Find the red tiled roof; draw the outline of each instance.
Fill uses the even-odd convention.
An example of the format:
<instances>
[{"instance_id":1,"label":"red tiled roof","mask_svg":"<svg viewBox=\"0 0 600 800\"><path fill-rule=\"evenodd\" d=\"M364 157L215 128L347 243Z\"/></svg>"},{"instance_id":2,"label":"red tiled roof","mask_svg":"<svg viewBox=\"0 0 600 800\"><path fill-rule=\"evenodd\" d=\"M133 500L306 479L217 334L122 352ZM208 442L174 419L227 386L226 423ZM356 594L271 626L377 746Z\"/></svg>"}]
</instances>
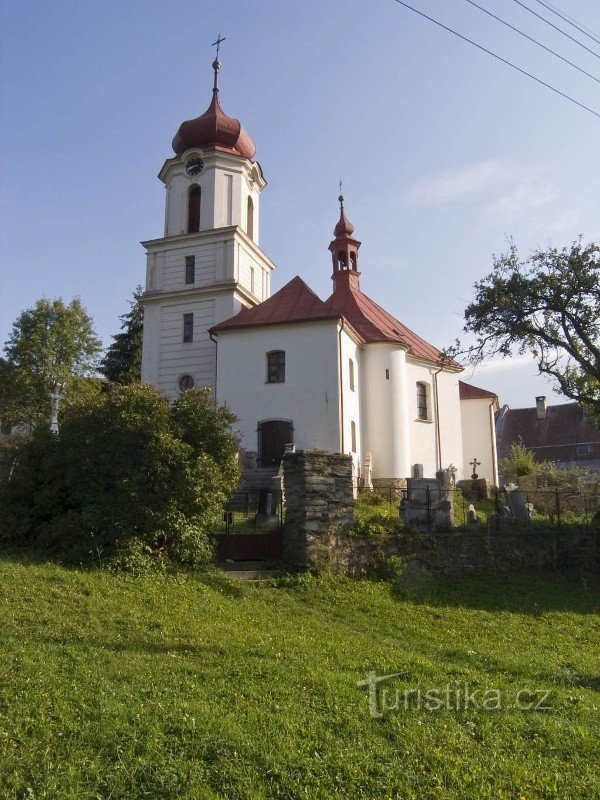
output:
<instances>
[{"instance_id":1,"label":"red tiled roof","mask_svg":"<svg viewBox=\"0 0 600 800\"><path fill-rule=\"evenodd\" d=\"M582 408L575 403L547 407L546 419L538 419L536 408L506 409L498 434L498 454L500 458L508 456L512 444L521 441L528 449L533 450L538 461L582 462L600 459L600 430L594 426ZM589 452L576 452L579 444L586 451L589 444Z\"/></svg>"},{"instance_id":2,"label":"red tiled roof","mask_svg":"<svg viewBox=\"0 0 600 800\"><path fill-rule=\"evenodd\" d=\"M326 303L340 312L366 343L385 342L399 343L407 346L413 356L431 362L438 363L442 357L441 351L421 338L359 290L357 280L352 280L351 270L345 275L340 272L336 278L336 287L333 294L327 299ZM462 367L456 361L450 361L447 365L462 371Z\"/></svg>"},{"instance_id":3,"label":"red tiled roof","mask_svg":"<svg viewBox=\"0 0 600 800\"><path fill-rule=\"evenodd\" d=\"M337 290L324 303L298 275L267 300L255 307L242 310L235 316L214 326L210 331L217 333L221 331L247 327L344 318L363 343L387 342L404 344L415 357L438 364L442 356L441 352L409 329L364 294L354 285L356 281L343 279L358 277L349 271L336 280ZM464 369L456 362L451 360L447 365L458 370Z\"/></svg>"},{"instance_id":4,"label":"red tiled roof","mask_svg":"<svg viewBox=\"0 0 600 800\"><path fill-rule=\"evenodd\" d=\"M300 277L296 276L290 282L264 302L255 307L243 309L235 316L213 327L210 332L217 332L226 330L256 326L323 320L328 319L339 319L342 315L321 300Z\"/></svg>"},{"instance_id":5,"label":"red tiled roof","mask_svg":"<svg viewBox=\"0 0 600 800\"><path fill-rule=\"evenodd\" d=\"M461 400L479 399L483 399L487 398L492 399L497 398L496 394L490 391L476 387L463 381L459 381L459 394Z\"/></svg>"}]
</instances>

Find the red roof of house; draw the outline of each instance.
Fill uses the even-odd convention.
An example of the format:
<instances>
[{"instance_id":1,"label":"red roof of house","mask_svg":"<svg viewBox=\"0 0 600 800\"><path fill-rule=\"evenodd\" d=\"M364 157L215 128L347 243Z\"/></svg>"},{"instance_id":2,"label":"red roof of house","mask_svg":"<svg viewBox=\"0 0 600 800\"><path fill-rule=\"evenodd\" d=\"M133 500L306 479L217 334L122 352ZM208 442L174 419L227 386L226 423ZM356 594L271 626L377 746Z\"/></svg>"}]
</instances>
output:
<instances>
[{"instance_id":1,"label":"red roof of house","mask_svg":"<svg viewBox=\"0 0 600 800\"><path fill-rule=\"evenodd\" d=\"M237 315L214 326L210 331L213 332L257 326L314 321L329 319L339 319L342 315L321 300L300 277L297 276L268 299L257 306L243 309Z\"/></svg>"},{"instance_id":2,"label":"red roof of house","mask_svg":"<svg viewBox=\"0 0 600 800\"><path fill-rule=\"evenodd\" d=\"M498 398L496 394L490 391L476 387L463 381L459 381L459 394L461 400L482 399L491 399Z\"/></svg>"},{"instance_id":3,"label":"red roof of house","mask_svg":"<svg viewBox=\"0 0 600 800\"><path fill-rule=\"evenodd\" d=\"M336 290L324 303L298 275L280 290L258 306L244 309L235 316L216 325L209 330L216 333L222 331L249 327L344 318L360 340L366 343L389 342L405 345L413 356L437 364L443 356L441 352L409 329L360 291L356 285L357 281L343 278L355 278L356 274L341 274L336 281ZM463 369L456 361L450 361L447 365L459 370Z\"/></svg>"},{"instance_id":4,"label":"red roof of house","mask_svg":"<svg viewBox=\"0 0 600 800\"><path fill-rule=\"evenodd\" d=\"M577 462L595 461L600 459L600 430L595 426L582 408L575 402L547 407L545 419L538 419L536 408L507 409L502 418L498 433L498 454L500 458L508 456L513 443L523 442L526 447L534 452L538 461Z\"/></svg>"}]
</instances>

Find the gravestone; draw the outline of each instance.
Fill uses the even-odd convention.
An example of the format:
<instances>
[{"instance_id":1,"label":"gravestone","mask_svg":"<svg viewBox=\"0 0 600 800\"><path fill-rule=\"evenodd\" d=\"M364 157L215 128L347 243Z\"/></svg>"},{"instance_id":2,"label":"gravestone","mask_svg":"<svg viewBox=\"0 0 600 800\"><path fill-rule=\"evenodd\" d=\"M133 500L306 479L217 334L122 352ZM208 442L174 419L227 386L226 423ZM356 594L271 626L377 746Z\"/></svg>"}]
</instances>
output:
<instances>
[{"instance_id":1,"label":"gravestone","mask_svg":"<svg viewBox=\"0 0 600 800\"><path fill-rule=\"evenodd\" d=\"M406 525L423 531L432 532L438 529L447 529L454 526L454 517L452 477L448 470L439 470L435 479L419 478L408 478L406 496L401 502L400 507L400 517Z\"/></svg>"}]
</instances>

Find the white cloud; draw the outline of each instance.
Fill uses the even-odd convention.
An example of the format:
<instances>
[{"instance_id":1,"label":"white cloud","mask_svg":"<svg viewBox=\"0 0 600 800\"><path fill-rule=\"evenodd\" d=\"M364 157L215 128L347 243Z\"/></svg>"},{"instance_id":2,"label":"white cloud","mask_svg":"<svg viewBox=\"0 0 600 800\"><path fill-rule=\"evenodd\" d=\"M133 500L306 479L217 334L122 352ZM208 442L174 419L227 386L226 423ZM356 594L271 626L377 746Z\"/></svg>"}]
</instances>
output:
<instances>
[{"instance_id":1,"label":"white cloud","mask_svg":"<svg viewBox=\"0 0 600 800\"><path fill-rule=\"evenodd\" d=\"M498 373L521 369L528 367L534 369L537 373L537 367L535 361L531 356L524 354L525 355L503 358L494 358L484 362L473 369L471 374L475 376L480 375L487 375L493 373Z\"/></svg>"},{"instance_id":2,"label":"white cloud","mask_svg":"<svg viewBox=\"0 0 600 800\"><path fill-rule=\"evenodd\" d=\"M409 202L427 204L445 202L453 202L472 199L478 196L502 180L504 169L501 161L487 161L464 168L446 171L438 175L422 179L413 185L404 195L404 199Z\"/></svg>"},{"instance_id":3,"label":"white cloud","mask_svg":"<svg viewBox=\"0 0 600 800\"><path fill-rule=\"evenodd\" d=\"M559 199L559 193L546 173L547 169L533 168L507 161L489 160L458 169L449 170L417 181L403 196L404 201L410 204L425 205L470 202L477 202L480 206L482 213L495 219L502 217L513 218L546 210Z\"/></svg>"}]
</instances>

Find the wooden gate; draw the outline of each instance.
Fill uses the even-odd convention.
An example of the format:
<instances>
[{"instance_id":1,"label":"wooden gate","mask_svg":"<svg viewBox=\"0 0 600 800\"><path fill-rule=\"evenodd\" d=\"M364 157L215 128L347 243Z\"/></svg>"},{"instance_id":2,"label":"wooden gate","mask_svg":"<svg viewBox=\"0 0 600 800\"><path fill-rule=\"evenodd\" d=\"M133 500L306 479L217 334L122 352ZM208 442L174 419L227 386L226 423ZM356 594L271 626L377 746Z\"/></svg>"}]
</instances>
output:
<instances>
[{"instance_id":1,"label":"wooden gate","mask_svg":"<svg viewBox=\"0 0 600 800\"><path fill-rule=\"evenodd\" d=\"M262 561L279 559L282 555L284 512L281 493L270 489L262 489L251 492L238 493L224 506L222 529L213 534L217 561Z\"/></svg>"}]
</instances>

